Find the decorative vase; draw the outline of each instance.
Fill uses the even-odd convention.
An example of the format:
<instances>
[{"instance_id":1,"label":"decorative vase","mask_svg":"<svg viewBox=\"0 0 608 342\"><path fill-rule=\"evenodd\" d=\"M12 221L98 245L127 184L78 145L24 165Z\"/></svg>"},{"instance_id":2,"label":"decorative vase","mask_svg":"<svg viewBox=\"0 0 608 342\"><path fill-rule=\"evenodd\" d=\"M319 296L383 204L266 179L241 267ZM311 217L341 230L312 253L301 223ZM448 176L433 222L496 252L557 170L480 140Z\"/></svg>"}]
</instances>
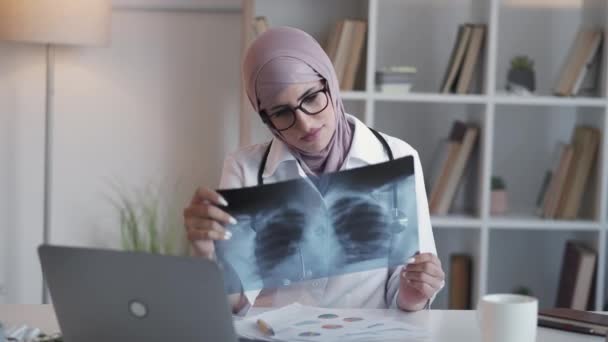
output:
<instances>
[{"instance_id":1,"label":"decorative vase","mask_svg":"<svg viewBox=\"0 0 608 342\"><path fill-rule=\"evenodd\" d=\"M508 210L508 196L506 190L493 190L491 193L491 211L490 209L492 215L504 215Z\"/></svg>"}]
</instances>

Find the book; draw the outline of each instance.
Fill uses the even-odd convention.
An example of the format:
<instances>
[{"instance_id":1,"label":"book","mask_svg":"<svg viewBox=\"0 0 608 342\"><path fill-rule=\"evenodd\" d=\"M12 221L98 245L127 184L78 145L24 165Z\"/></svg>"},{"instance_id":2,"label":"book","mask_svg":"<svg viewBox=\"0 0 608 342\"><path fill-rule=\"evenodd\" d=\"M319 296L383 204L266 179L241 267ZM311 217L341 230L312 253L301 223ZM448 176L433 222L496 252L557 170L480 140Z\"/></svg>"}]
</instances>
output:
<instances>
[{"instance_id":1,"label":"book","mask_svg":"<svg viewBox=\"0 0 608 342\"><path fill-rule=\"evenodd\" d=\"M562 191L562 192L558 201L558 205L555 212L555 218L562 218L562 215L565 210L568 194L571 188L574 181L577 168L582 154L583 146L584 132L583 127L579 126L575 126L572 133L571 144L573 149L573 153L572 160L568 168Z\"/></svg>"},{"instance_id":2,"label":"book","mask_svg":"<svg viewBox=\"0 0 608 342\"><path fill-rule=\"evenodd\" d=\"M453 45L441 83L439 88L439 92L445 93L449 91L449 86L446 91L446 86L448 82L450 72L455 62L461 42L465 28L465 25L459 25Z\"/></svg>"},{"instance_id":3,"label":"book","mask_svg":"<svg viewBox=\"0 0 608 342\"><path fill-rule=\"evenodd\" d=\"M568 170L572 161L573 152L572 145L561 143L560 147L560 156L558 164L554 170L552 176L546 196L547 197L543 204L543 216L546 218L555 218L560 199L564 186Z\"/></svg>"},{"instance_id":4,"label":"book","mask_svg":"<svg viewBox=\"0 0 608 342\"><path fill-rule=\"evenodd\" d=\"M583 68L586 60L585 55L588 54L593 42L594 31L587 29L580 29L570 50L569 55L564 64L560 77L554 90L555 95L562 96L571 96L575 82L581 68Z\"/></svg>"},{"instance_id":5,"label":"book","mask_svg":"<svg viewBox=\"0 0 608 342\"><path fill-rule=\"evenodd\" d=\"M441 175L442 168L448 158L448 151L450 142L448 136L439 142L435 148L432 153L432 159L430 163L430 166L424 174L425 178L425 183L427 196L430 200L432 189L437 182L438 182Z\"/></svg>"},{"instance_id":6,"label":"book","mask_svg":"<svg viewBox=\"0 0 608 342\"><path fill-rule=\"evenodd\" d=\"M351 53L351 46L354 34L356 23L351 20L344 20L336 49L335 58L336 59L332 60L341 89L343 85L350 53Z\"/></svg>"},{"instance_id":7,"label":"book","mask_svg":"<svg viewBox=\"0 0 608 342\"><path fill-rule=\"evenodd\" d=\"M558 209L558 217L562 219L575 219L578 215L584 190L596 156L600 138L599 130L592 127L584 126L577 126L573 135L574 159L569 169L563 195L560 199L560 205Z\"/></svg>"},{"instance_id":8,"label":"book","mask_svg":"<svg viewBox=\"0 0 608 342\"><path fill-rule=\"evenodd\" d=\"M450 174L454 166L454 163L457 158L460 147L465 135L467 128L465 123L457 120L453 122L446 147L445 158L442 164L440 174L434 182L429 201L429 209L432 214L437 214L440 201L444 194L447 182Z\"/></svg>"},{"instance_id":9,"label":"book","mask_svg":"<svg viewBox=\"0 0 608 342\"><path fill-rule=\"evenodd\" d=\"M584 333L602 336L606 335L608 331L608 315L579 310L564 308L550 308L539 310L538 319L539 326L541 326L569 331Z\"/></svg>"},{"instance_id":10,"label":"book","mask_svg":"<svg viewBox=\"0 0 608 342\"><path fill-rule=\"evenodd\" d=\"M598 30L599 31L594 32L591 41L589 49L586 52L585 61L583 65L578 72L578 75L574 84L571 91L572 95L579 95L583 81L590 71L595 63L599 62L599 57L601 54L599 53L603 38L603 32Z\"/></svg>"},{"instance_id":11,"label":"book","mask_svg":"<svg viewBox=\"0 0 608 342\"><path fill-rule=\"evenodd\" d=\"M571 47L569 51L568 57L564 61L560 75L554 90L554 94L560 96L568 96L569 92L569 82L573 77L575 60L581 57L582 49L586 42L587 37L587 33L583 30L579 30Z\"/></svg>"},{"instance_id":12,"label":"book","mask_svg":"<svg viewBox=\"0 0 608 342\"><path fill-rule=\"evenodd\" d=\"M465 94L469 92L472 80L484 43L485 32L486 30L485 25L478 25L473 25L473 30L471 34L470 42L468 45L466 56L463 62L462 70L459 76L456 88L456 93L461 94Z\"/></svg>"},{"instance_id":13,"label":"book","mask_svg":"<svg viewBox=\"0 0 608 342\"><path fill-rule=\"evenodd\" d=\"M593 276L597 257L597 253L592 249L587 247L585 243L577 241L567 241L565 246L560 274L560 278L556 303L556 307L567 308L582 310L586 309L591 293Z\"/></svg>"},{"instance_id":14,"label":"book","mask_svg":"<svg viewBox=\"0 0 608 342\"><path fill-rule=\"evenodd\" d=\"M466 131L462 140L461 146L458 148L458 152L445 182L445 187L440 195L439 200L434 213L441 215L446 215L448 212L455 196L457 188L461 181L466 165L470 158L474 147L476 143L479 132L479 127L472 125L467 125Z\"/></svg>"},{"instance_id":15,"label":"book","mask_svg":"<svg viewBox=\"0 0 608 342\"><path fill-rule=\"evenodd\" d=\"M397 66L393 67L386 67L376 71L375 74L375 90L384 93L390 93L401 94L409 92L413 84L417 71L416 67L408 66Z\"/></svg>"},{"instance_id":16,"label":"book","mask_svg":"<svg viewBox=\"0 0 608 342\"><path fill-rule=\"evenodd\" d=\"M401 66L399 67L384 68L376 71L375 76L375 84L390 83L410 83L414 80L418 70L414 67L408 66Z\"/></svg>"},{"instance_id":17,"label":"book","mask_svg":"<svg viewBox=\"0 0 608 342\"><path fill-rule=\"evenodd\" d=\"M441 91L443 93L451 93L461 69L473 29L473 24L464 24L459 26L459 28L451 57Z\"/></svg>"},{"instance_id":18,"label":"book","mask_svg":"<svg viewBox=\"0 0 608 342\"><path fill-rule=\"evenodd\" d=\"M544 201L545 201L549 186L553 173L553 169L549 169L551 170L546 171L545 175L541 184L538 195L537 194L536 205L536 215L541 216L543 216L543 212L542 210Z\"/></svg>"},{"instance_id":19,"label":"book","mask_svg":"<svg viewBox=\"0 0 608 342\"><path fill-rule=\"evenodd\" d=\"M340 39L342 32L344 21L338 21L335 25L330 35L326 45L325 50L330 60L335 64L335 60L338 43Z\"/></svg>"},{"instance_id":20,"label":"book","mask_svg":"<svg viewBox=\"0 0 608 342\"><path fill-rule=\"evenodd\" d=\"M458 310L467 310L471 309L471 295L472 273L472 260L469 255L461 254L453 254L450 259L449 297L449 301L448 308Z\"/></svg>"},{"instance_id":21,"label":"book","mask_svg":"<svg viewBox=\"0 0 608 342\"><path fill-rule=\"evenodd\" d=\"M593 276L591 280L591 288L590 288L586 310L591 311L593 311L595 307L596 297L597 269L598 265L597 258L596 259L595 266L593 269Z\"/></svg>"},{"instance_id":22,"label":"book","mask_svg":"<svg viewBox=\"0 0 608 342\"><path fill-rule=\"evenodd\" d=\"M536 215L543 217L544 215L544 207L548 201L551 194L551 188L552 182L559 168L560 158L565 144L562 142L558 142L552 155L551 162L551 167L546 171L537 197L536 204Z\"/></svg>"},{"instance_id":23,"label":"book","mask_svg":"<svg viewBox=\"0 0 608 342\"><path fill-rule=\"evenodd\" d=\"M376 87L376 91L386 94L396 94L396 95L409 93L410 92L412 87L412 83L384 83L382 84L381 84Z\"/></svg>"},{"instance_id":24,"label":"book","mask_svg":"<svg viewBox=\"0 0 608 342\"><path fill-rule=\"evenodd\" d=\"M366 39L367 25L365 21L358 20L354 21L354 30L350 46L350 51L348 60L346 65L343 82L341 84L341 90L353 90L358 70L360 65L364 44Z\"/></svg>"}]
</instances>

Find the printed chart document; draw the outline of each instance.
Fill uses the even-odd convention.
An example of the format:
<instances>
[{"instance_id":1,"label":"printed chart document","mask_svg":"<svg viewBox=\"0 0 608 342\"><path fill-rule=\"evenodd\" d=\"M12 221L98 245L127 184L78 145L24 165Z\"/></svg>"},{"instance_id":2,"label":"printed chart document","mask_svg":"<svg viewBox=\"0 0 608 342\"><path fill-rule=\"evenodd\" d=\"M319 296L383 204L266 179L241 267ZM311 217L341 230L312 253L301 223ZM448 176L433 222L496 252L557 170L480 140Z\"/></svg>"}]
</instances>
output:
<instances>
[{"instance_id":1,"label":"printed chart document","mask_svg":"<svg viewBox=\"0 0 608 342\"><path fill-rule=\"evenodd\" d=\"M260 339L270 341L296 341L317 342L338 341L342 342L351 341L425 341L430 337L430 332L423 328L418 327L399 321L393 316L385 316L386 310L372 309L333 309L307 306L296 303L275 310L269 311L256 316L248 317L234 322L239 336L254 339ZM260 318L270 325L275 332L275 336L266 336L258 329L256 321Z\"/></svg>"}]
</instances>

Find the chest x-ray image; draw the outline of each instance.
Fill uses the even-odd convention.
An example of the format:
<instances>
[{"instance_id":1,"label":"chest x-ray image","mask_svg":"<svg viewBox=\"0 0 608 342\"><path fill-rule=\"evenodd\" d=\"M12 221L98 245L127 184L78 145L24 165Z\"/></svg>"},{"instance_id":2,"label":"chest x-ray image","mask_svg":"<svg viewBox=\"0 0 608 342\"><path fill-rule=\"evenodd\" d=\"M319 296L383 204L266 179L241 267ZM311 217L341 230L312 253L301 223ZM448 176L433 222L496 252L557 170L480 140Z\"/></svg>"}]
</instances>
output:
<instances>
[{"instance_id":1,"label":"chest x-ray image","mask_svg":"<svg viewBox=\"0 0 608 342\"><path fill-rule=\"evenodd\" d=\"M278 288L302 281L382 268L390 269L402 264L418 250L417 209L413 157L409 156L384 163L322 175L317 178L304 178L253 187L217 191L228 200L229 206L223 209L236 218L239 223L228 227L233 233L232 239L225 241L215 241L218 261L224 270L226 287L229 293L266 288Z\"/></svg>"}]
</instances>

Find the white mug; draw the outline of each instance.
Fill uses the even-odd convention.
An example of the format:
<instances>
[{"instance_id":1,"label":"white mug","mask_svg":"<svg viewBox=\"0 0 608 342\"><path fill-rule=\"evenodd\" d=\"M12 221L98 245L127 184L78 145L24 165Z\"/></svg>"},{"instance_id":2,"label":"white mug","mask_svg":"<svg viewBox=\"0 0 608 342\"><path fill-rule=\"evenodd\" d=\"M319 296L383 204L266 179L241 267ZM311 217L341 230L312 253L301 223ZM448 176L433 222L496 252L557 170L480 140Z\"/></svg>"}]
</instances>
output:
<instances>
[{"instance_id":1,"label":"white mug","mask_svg":"<svg viewBox=\"0 0 608 342\"><path fill-rule=\"evenodd\" d=\"M538 307L538 300L534 297L512 294L490 294L482 297L478 304L477 312L481 333L481 340L484 342L533 342L536 340Z\"/></svg>"}]
</instances>

